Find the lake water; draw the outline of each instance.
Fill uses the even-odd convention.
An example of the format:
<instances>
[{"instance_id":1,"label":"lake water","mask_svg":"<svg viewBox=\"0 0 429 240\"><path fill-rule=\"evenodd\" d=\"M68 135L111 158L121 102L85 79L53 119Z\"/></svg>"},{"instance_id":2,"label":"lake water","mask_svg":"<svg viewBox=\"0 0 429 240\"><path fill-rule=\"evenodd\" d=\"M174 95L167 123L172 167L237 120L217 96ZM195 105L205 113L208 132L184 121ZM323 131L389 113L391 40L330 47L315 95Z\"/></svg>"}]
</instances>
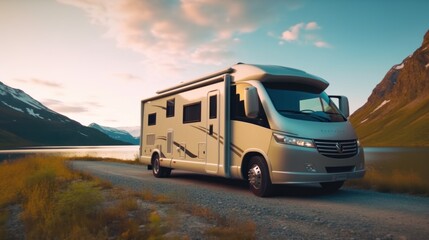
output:
<instances>
[{"instance_id":1,"label":"lake water","mask_svg":"<svg viewBox=\"0 0 429 240\"><path fill-rule=\"evenodd\" d=\"M16 159L16 158L31 154L39 154L58 155L68 157L76 156L81 157L87 156L116 158L124 160L133 160L139 155L139 146L134 145L132 146L92 146L70 147L48 147L32 148L9 150L0 150L0 161L7 159ZM370 148L365 148L365 159L367 163L383 160L394 160L401 159L405 160L410 159L418 159L429 160L429 148L388 148L372 147Z\"/></svg>"},{"instance_id":2,"label":"lake water","mask_svg":"<svg viewBox=\"0 0 429 240\"><path fill-rule=\"evenodd\" d=\"M11 160L28 155L35 154L54 155L58 156L73 157L83 157L87 156L96 157L115 158L125 160L134 160L138 156L139 152L139 145L133 145L131 146L70 146L47 147L29 148L25 148L10 150L0 150L0 161L9 159Z\"/></svg>"}]
</instances>

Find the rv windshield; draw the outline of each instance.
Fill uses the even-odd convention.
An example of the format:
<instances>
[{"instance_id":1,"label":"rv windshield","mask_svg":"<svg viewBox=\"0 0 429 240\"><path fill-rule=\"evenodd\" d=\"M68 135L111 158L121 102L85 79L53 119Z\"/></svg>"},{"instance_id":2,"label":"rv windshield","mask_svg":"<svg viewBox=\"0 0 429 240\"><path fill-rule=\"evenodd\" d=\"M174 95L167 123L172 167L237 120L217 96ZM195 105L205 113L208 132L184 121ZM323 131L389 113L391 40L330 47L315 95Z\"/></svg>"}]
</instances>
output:
<instances>
[{"instance_id":1,"label":"rv windshield","mask_svg":"<svg viewBox=\"0 0 429 240\"><path fill-rule=\"evenodd\" d=\"M276 110L282 115L288 118L310 121L331 122L342 122L346 120L334 103L325 92L321 91L310 86L285 83L265 83L264 86Z\"/></svg>"}]
</instances>

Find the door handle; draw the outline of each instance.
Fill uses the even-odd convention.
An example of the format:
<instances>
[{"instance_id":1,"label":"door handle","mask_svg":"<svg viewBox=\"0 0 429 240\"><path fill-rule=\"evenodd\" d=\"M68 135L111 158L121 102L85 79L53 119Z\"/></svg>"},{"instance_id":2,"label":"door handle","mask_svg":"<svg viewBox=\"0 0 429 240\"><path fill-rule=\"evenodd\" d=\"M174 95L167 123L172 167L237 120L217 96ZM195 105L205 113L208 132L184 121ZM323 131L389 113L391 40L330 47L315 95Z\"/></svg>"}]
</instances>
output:
<instances>
[{"instance_id":1,"label":"door handle","mask_svg":"<svg viewBox=\"0 0 429 240\"><path fill-rule=\"evenodd\" d=\"M209 127L209 135L213 135L213 124L210 124Z\"/></svg>"}]
</instances>

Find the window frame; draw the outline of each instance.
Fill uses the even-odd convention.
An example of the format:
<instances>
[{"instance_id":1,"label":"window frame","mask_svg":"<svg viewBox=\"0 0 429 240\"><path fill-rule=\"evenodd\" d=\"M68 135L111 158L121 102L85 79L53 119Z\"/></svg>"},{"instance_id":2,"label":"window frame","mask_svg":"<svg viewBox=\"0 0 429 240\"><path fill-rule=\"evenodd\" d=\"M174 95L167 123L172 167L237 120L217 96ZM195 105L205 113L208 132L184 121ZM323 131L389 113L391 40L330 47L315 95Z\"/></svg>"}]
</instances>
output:
<instances>
[{"instance_id":1,"label":"window frame","mask_svg":"<svg viewBox=\"0 0 429 240\"><path fill-rule=\"evenodd\" d=\"M171 98L173 99L168 99L166 102L166 118L174 117L175 115L175 98Z\"/></svg>"},{"instance_id":2,"label":"window frame","mask_svg":"<svg viewBox=\"0 0 429 240\"><path fill-rule=\"evenodd\" d=\"M209 119L217 119L217 115L218 101L218 96L217 94L209 97Z\"/></svg>"},{"instance_id":3,"label":"window frame","mask_svg":"<svg viewBox=\"0 0 429 240\"><path fill-rule=\"evenodd\" d=\"M183 116L182 123L185 124L190 123L201 122L202 117L201 116L202 111L201 106L202 108L202 102L200 101L198 102L191 103L189 104L183 105ZM196 110L191 108L196 107L199 113L199 115L195 114L196 118L190 118L194 116L195 115L187 115L188 111L194 110Z\"/></svg>"},{"instance_id":4,"label":"window frame","mask_svg":"<svg viewBox=\"0 0 429 240\"><path fill-rule=\"evenodd\" d=\"M156 124L156 113L150 113L152 114L148 114L148 126L155 126Z\"/></svg>"}]
</instances>

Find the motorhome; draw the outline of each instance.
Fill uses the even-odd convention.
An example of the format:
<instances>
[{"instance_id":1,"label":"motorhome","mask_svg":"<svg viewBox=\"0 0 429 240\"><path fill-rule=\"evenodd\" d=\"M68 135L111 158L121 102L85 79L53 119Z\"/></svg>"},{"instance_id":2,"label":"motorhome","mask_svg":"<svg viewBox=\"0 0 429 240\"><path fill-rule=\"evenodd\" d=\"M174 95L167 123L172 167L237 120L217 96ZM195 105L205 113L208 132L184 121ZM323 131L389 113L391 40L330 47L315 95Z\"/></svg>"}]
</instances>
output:
<instances>
[{"instance_id":1,"label":"motorhome","mask_svg":"<svg viewBox=\"0 0 429 240\"><path fill-rule=\"evenodd\" d=\"M255 65L239 63L227 69L159 91L156 96L141 101L141 128L140 161L151 169L155 178L169 177L172 170L177 169L230 178L247 180L250 188L255 195L263 197L271 195L274 184L318 183L327 190L335 191L342 187L345 180L363 177L365 172L364 152L348 119L349 113L348 99L344 96L328 96L325 90L330 83L321 78L293 68L269 65Z\"/></svg>"}]
</instances>

